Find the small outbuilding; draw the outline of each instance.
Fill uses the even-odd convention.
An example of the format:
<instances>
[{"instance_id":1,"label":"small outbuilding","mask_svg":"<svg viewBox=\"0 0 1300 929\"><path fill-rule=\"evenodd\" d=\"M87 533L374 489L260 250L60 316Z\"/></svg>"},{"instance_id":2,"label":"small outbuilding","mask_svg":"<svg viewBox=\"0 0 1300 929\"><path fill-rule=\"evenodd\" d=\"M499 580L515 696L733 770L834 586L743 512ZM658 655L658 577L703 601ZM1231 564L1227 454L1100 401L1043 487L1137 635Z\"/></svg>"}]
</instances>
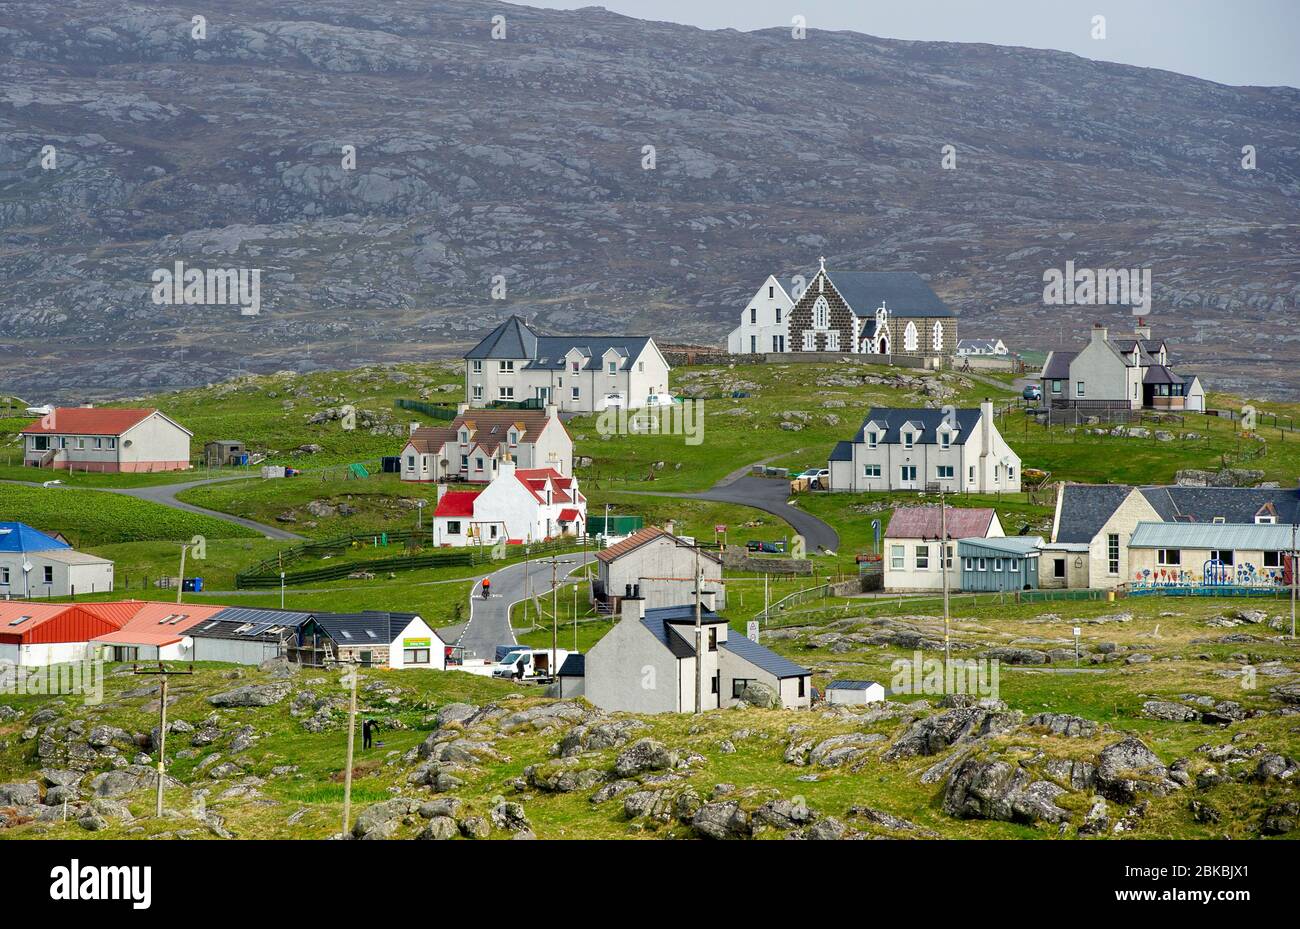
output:
<instances>
[{"instance_id":1,"label":"small outbuilding","mask_svg":"<svg viewBox=\"0 0 1300 929\"><path fill-rule=\"evenodd\" d=\"M210 468L216 467L246 465L248 461L248 455L246 447L242 441L232 440L216 440L205 443L204 450L205 465Z\"/></svg>"},{"instance_id":2,"label":"small outbuilding","mask_svg":"<svg viewBox=\"0 0 1300 929\"><path fill-rule=\"evenodd\" d=\"M832 704L843 705L863 705L875 702L882 702L886 699L884 686L874 681L844 679L833 681L827 686L826 695L827 701Z\"/></svg>"},{"instance_id":3,"label":"small outbuilding","mask_svg":"<svg viewBox=\"0 0 1300 929\"><path fill-rule=\"evenodd\" d=\"M581 697L585 695L585 656L577 653L569 653L561 665L558 675L559 691L557 695L561 698Z\"/></svg>"},{"instance_id":4,"label":"small outbuilding","mask_svg":"<svg viewBox=\"0 0 1300 929\"><path fill-rule=\"evenodd\" d=\"M1034 536L1014 536L1010 537L960 539L958 545L958 554L961 565L961 590L967 592L1012 591L1035 589L1039 586L1039 558L1044 539Z\"/></svg>"}]
</instances>

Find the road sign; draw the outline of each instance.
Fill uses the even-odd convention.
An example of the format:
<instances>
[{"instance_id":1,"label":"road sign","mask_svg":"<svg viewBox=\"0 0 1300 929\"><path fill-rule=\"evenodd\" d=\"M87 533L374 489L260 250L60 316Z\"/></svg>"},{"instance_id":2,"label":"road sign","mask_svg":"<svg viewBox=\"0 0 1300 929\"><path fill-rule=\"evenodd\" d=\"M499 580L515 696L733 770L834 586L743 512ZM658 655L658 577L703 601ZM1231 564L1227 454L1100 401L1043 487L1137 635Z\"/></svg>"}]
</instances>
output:
<instances>
[{"instance_id":1,"label":"road sign","mask_svg":"<svg viewBox=\"0 0 1300 929\"><path fill-rule=\"evenodd\" d=\"M758 621L754 620L747 621L747 638L756 643L759 641L759 633L760 625Z\"/></svg>"}]
</instances>

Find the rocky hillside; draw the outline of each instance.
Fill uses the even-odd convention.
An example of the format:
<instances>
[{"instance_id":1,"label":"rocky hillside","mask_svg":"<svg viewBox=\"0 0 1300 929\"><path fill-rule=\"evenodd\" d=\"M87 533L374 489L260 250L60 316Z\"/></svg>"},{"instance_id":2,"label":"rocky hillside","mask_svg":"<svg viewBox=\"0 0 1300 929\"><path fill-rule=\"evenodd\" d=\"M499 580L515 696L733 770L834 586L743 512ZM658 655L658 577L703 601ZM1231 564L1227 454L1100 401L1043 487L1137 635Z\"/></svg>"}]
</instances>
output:
<instances>
[{"instance_id":1,"label":"rocky hillside","mask_svg":"<svg viewBox=\"0 0 1300 929\"><path fill-rule=\"evenodd\" d=\"M1042 272L1073 260L1081 267L1152 267L1156 325L1214 388L1295 394L1300 335L1284 324L1297 310L1300 91L1287 88L1232 88L1182 76L1020 48L892 41L851 33L717 32L633 20L595 8L566 12L458 0L400 0L363 6L346 0L224 0L206 5L204 38L194 38L191 7L84 0L53 5L18 1L0 7L0 279L0 377L19 393L122 391L216 380L230 371L420 357L462 346L503 314L523 311L551 329L648 330L670 341L717 342L766 272L808 272L822 253L837 267L920 270L962 314L965 333L1003 336L1016 345L1049 348L1105 314L1089 308L1043 308ZM235 307L154 305L150 275L180 259L200 268L261 268L261 315L242 318ZM941 146L956 146L957 170L941 170ZM1256 146L1258 169L1241 169L1241 146ZM505 38L493 40L490 19L505 15ZM356 168L343 169L344 146L355 147ZM645 146L655 146L655 170L643 169Z\"/></svg>"}]
</instances>

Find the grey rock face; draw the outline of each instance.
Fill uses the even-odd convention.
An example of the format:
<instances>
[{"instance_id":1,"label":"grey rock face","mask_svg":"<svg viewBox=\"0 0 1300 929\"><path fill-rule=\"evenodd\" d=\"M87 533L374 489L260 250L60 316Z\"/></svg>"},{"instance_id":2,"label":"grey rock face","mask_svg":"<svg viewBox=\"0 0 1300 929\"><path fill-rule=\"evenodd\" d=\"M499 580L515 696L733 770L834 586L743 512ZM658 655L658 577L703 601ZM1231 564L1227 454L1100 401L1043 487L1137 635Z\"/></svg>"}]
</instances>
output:
<instances>
[{"instance_id":1,"label":"grey rock face","mask_svg":"<svg viewBox=\"0 0 1300 929\"><path fill-rule=\"evenodd\" d=\"M652 771L659 771L671 768L676 762L676 753L671 751L660 742L647 738L642 738L618 754L615 760L613 771L617 777L624 778Z\"/></svg>"},{"instance_id":2,"label":"grey rock face","mask_svg":"<svg viewBox=\"0 0 1300 929\"><path fill-rule=\"evenodd\" d=\"M276 704L289 695L293 685L286 681L276 681L271 683L241 687L234 690L214 695L207 699L210 704L221 707L262 707Z\"/></svg>"},{"instance_id":3,"label":"grey rock face","mask_svg":"<svg viewBox=\"0 0 1300 929\"><path fill-rule=\"evenodd\" d=\"M970 758L957 767L949 781L943 797L943 810L950 815L961 818L975 818L1027 823L1042 821L1057 823L1069 821L1069 813L1055 804L1056 799L1068 791L1048 781L1036 780L1024 769L1000 760L985 760Z\"/></svg>"}]
</instances>

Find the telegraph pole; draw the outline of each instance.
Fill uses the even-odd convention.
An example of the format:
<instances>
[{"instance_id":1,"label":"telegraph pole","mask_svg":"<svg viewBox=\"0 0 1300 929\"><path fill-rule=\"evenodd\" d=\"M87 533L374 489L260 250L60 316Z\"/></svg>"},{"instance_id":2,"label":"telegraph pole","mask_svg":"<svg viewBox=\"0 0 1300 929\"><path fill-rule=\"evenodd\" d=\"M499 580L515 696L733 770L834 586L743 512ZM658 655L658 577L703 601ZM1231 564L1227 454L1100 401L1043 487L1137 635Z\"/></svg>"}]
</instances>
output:
<instances>
[{"instance_id":1,"label":"telegraph pole","mask_svg":"<svg viewBox=\"0 0 1300 929\"><path fill-rule=\"evenodd\" d=\"M945 652L944 671L946 685L950 659L950 617L949 594L948 565L948 534L946 526L946 498L942 484L940 488L941 510L941 559L944 613L944 648Z\"/></svg>"},{"instance_id":2,"label":"telegraph pole","mask_svg":"<svg viewBox=\"0 0 1300 929\"><path fill-rule=\"evenodd\" d=\"M186 555L191 543L181 543L180 574L177 585L176 602L179 606L182 602L183 589Z\"/></svg>"},{"instance_id":3,"label":"telegraph pole","mask_svg":"<svg viewBox=\"0 0 1300 929\"><path fill-rule=\"evenodd\" d=\"M346 839L349 833L350 825L350 809L355 733L355 723L357 704L357 680L359 676L359 662L354 658L348 658L351 665L349 672L350 680L350 691L348 725L346 766L345 770L343 820L342 838Z\"/></svg>"},{"instance_id":4,"label":"telegraph pole","mask_svg":"<svg viewBox=\"0 0 1300 929\"><path fill-rule=\"evenodd\" d=\"M1293 641L1296 636L1296 622L1297 576L1300 572L1300 554L1297 550L1297 524L1293 521L1292 530L1291 576L1291 637Z\"/></svg>"},{"instance_id":5,"label":"telegraph pole","mask_svg":"<svg viewBox=\"0 0 1300 929\"><path fill-rule=\"evenodd\" d=\"M167 726L168 677L172 675L194 675L192 664L188 670L169 670L159 660L157 669L147 669L133 668L133 674L157 676L161 677L160 698L160 714L157 770L158 776L156 794L156 817L161 818L163 814L165 771L165 741Z\"/></svg>"}]
</instances>

